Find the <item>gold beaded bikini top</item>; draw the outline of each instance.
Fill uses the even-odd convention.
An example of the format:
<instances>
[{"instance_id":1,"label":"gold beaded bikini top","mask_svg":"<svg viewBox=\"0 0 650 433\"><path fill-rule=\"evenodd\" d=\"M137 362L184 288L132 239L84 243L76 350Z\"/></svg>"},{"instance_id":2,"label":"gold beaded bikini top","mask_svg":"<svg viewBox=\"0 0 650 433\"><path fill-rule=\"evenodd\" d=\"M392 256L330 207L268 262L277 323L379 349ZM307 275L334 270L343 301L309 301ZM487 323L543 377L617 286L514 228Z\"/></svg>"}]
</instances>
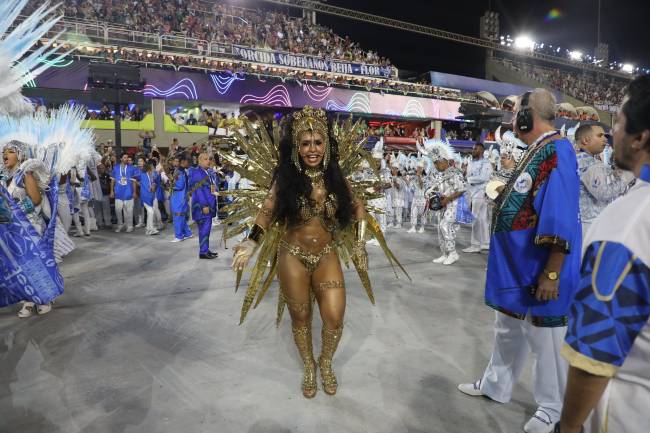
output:
<instances>
[{"instance_id":1,"label":"gold beaded bikini top","mask_svg":"<svg viewBox=\"0 0 650 433\"><path fill-rule=\"evenodd\" d=\"M337 227L336 213L338 206L336 195L332 194L328 194L326 198L322 204L318 203L314 200L303 197L299 198L300 206L300 225L306 224L314 218L320 218L325 228L330 232L334 231Z\"/></svg>"}]
</instances>

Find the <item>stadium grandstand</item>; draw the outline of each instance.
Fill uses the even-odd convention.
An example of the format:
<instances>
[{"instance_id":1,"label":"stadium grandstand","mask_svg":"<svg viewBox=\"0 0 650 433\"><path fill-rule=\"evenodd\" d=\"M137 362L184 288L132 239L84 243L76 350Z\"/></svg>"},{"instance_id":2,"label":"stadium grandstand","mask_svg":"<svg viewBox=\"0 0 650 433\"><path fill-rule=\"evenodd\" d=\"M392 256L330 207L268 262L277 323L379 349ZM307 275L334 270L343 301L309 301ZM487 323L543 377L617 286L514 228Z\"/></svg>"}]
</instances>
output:
<instances>
[{"instance_id":1,"label":"stadium grandstand","mask_svg":"<svg viewBox=\"0 0 650 433\"><path fill-rule=\"evenodd\" d=\"M92 2L73 0L64 0L60 6L65 18L48 33L51 37L63 31L60 48L70 51L69 60L64 63L134 65L146 70L159 70L177 74L178 80L147 79L151 91L144 90L145 97L164 97L170 102L164 110L176 124L187 122L193 109L192 120L216 133L228 118L239 114L241 106L276 106L296 104L290 94L291 86L314 89L317 98L329 89L347 90L337 99L328 99L325 106L329 111L349 112L366 116L371 125L379 126L368 131L402 131L412 146L412 136L427 135L424 130L440 130L443 124L432 121L473 120L461 117L460 106L441 115L439 107L430 112L422 108L427 100L452 101L474 107L463 111L475 112L489 108L501 108L511 94L492 90L502 82L517 85L516 89L544 87L554 90L560 100L574 107L590 106L597 110L597 118L609 124L622 96L624 87L633 74L613 67L601 68L593 56L582 55L578 58L570 52L535 43L524 48L509 37L484 37L479 42L498 49L488 50L485 87L465 86L457 81L450 84L421 79L416 82L400 78L400 68L371 47L366 47L316 22L315 14L299 9L274 10L261 2L257 10L234 6L224 1L195 0L184 2L151 1L144 3L117 0ZM403 96L403 109L376 109L370 101L375 94ZM110 120L117 116L113 105L95 102L89 107L88 120ZM206 93L196 90L196 80L185 74L198 73L210 75L218 94L206 97ZM239 81L248 83L253 98L220 100ZM480 134L480 128L468 136L469 128L448 128L449 137L466 137L467 145ZM195 88L187 94L175 87L188 78ZM128 105L118 113L123 120L137 119ZM53 80L39 79L33 83L39 87L48 87ZM204 108L219 102L231 104L213 111ZM39 2L31 1L25 15L39 6ZM154 111L148 98L142 110ZM38 101L44 106L56 101L42 98ZM428 126L420 122L424 119L431 121ZM254 83L267 84L259 88ZM178 99L193 100L179 103ZM220 85L227 90L221 94Z\"/></svg>"}]
</instances>

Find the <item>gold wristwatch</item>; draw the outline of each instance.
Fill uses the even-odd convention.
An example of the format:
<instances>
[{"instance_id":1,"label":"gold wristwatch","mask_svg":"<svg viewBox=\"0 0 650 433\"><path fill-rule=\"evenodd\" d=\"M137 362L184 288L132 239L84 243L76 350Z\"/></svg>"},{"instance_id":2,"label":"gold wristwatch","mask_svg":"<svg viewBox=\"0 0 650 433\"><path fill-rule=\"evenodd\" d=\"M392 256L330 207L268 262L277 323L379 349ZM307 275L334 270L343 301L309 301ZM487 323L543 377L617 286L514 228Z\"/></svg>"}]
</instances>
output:
<instances>
[{"instance_id":1,"label":"gold wristwatch","mask_svg":"<svg viewBox=\"0 0 650 433\"><path fill-rule=\"evenodd\" d=\"M551 281L557 281L559 278L559 273L554 271L548 271L545 269L544 268L544 273L547 278Z\"/></svg>"}]
</instances>

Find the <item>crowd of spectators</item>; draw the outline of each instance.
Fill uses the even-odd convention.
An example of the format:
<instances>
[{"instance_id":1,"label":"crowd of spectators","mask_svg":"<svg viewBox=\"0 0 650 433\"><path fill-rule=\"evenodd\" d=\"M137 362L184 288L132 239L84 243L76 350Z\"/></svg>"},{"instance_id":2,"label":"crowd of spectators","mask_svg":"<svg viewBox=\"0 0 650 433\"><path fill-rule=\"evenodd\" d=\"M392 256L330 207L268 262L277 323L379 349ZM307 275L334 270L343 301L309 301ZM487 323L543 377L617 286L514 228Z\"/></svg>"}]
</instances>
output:
<instances>
[{"instance_id":1,"label":"crowd of spectators","mask_svg":"<svg viewBox=\"0 0 650 433\"><path fill-rule=\"evenodd\" d=\"M521 62L504 61L503 64L530 78L578 99L592 106L617 106L621 103L628 81L603 74L597 74L585 72L581 73L559 68L548 68Z\"/></svg>"},{"instance_id":2,"label":"crowd of spectators","mask_svg":"<svg viewBox=\"0 0 650 433\"><path fill-rule=\"evenodd\" d=\"M284 81L311 82L316 84L379 92L457 100L462 98L459 91L430 85L422 81L418 82L408 82L379 78L343 75L337 75L327 72L313 72L239 61L216 60L212 58L189 55L183 55L128 48L88 47L74 53L80 58L87 58L112 63L125 63L142 64L148 67L155 67L175 69L182 68L213 72L223 72L253 76L259 78L279 78ZM73 47L65 44L61 46L62 51Z\"/></svg>"},{"instance_id":3,"label":"crowd of spectators","mask_svg":"<svg viewBox=\"0 0 650 433\"><path fill-rule=\"evenodd\" d=\"M309 23L307 19L294 17L274 11L245 9L226 4L223 0L204 1L200 0L155 0L139 1L117 0L62 0L62 6L65 17L89 21L108 22L112 24L148 33L165 34L178 34L210 42L239 45L312 55L317 57L338 59L386 66L390 66L390 60L379 56L376 52L363 50L358 43L352 41L347 37L340 37L331 29L318 24ZM41 4L33 0L30 6L33 10Z\"/></svg>"},{"instance_id":4,"label":"crowd of spectators","mask_svg":"<svg viewBox=\"0 0 650 433\"><path fill-rule=\"evenodd\" d=\"M148 110L143 110L137 105L132 106L127 104L120 108L120 118L124 121L142 121L148 113ZM115 120L115 111L108 104L104 103L99 110L86 109L86 120Z\"/></svg>"}]
</instances>

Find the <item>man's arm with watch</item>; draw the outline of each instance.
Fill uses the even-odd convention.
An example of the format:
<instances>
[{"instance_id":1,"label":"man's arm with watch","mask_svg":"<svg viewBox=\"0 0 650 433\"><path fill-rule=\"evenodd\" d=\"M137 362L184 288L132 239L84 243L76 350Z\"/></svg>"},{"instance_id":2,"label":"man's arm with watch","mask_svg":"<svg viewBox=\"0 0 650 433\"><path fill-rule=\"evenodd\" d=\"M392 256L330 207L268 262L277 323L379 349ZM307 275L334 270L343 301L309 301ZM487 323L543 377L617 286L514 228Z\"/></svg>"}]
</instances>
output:
<instances>
[{"instance_id":1,"label":"man's arm with watch","mask_svg":"<svg viewBox=\"0 0 650 433\"><path fill-rule=\"evenodd\" d=\"M562 247L555 245L549 246L550 252L545 268L539 276L537 283L537 289L534 297L539 301L544 301L557 300L559 297L559 280L560 274L565 257L565 253Z\"/></svg>"}]
</instances>

